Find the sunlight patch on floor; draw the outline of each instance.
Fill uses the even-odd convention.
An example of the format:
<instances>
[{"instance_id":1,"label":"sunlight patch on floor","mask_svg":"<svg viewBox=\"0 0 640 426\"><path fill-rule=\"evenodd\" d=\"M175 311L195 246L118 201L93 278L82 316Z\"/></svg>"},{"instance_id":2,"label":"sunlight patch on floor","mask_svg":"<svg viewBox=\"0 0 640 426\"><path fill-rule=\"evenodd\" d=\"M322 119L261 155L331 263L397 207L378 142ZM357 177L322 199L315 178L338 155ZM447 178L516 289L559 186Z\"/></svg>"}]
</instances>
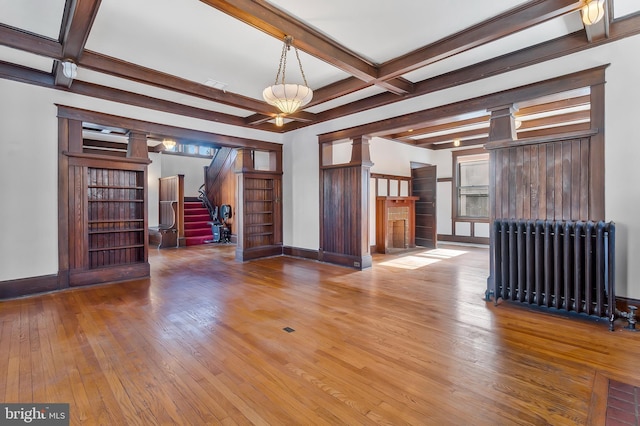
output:
<instances>
[{"instance_id":1,"label":"sunlight patch on floor","mask_svg":"<svg viewBox=\"0 0 640 426\"><path fill-rule=\"evenodd\" d=\"M440 259L432 259L416 256L406 256L379 263L384 266L389 266L404 269L417 269L440 261Z\"/></svg>"},{"instance_id":2,"label":"sunlight patch on floor","mask_svg":"<svg viewBox=\"0 0 640 426\"><path fill-rule=\"evenodd\" d=\"M396 258L380 263L380 265L412 270L427 266L438 262L444 260L459 256L466 253L466 251L449 249L435 249Z\"/></svg>"},{"instance_id":3,"label":"sunlight patch on floor","mask_svg":"<svg viewBox=\"0 0 640 426\"><path fill-rule=\"evenodd\" d=\"M433 250L425 251L419 254L421 256L437 258L442 259L447 259L459 256L468 253L462 250L448 249L439 248Z\"/></svg>"}]
</instances>

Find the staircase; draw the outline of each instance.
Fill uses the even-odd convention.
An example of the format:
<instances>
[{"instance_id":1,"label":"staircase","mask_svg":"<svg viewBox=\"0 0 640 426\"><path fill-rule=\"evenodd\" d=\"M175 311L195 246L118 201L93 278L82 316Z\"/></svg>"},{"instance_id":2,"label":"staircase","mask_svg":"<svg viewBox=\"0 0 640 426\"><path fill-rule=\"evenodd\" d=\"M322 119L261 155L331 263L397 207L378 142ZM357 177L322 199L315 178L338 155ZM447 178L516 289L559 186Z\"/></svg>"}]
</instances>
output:
<instances>
[{"instance_id":1,"label":"staircase","mask_svg":"<svg viewBox=\"0 0 640 426\"><path fill-rule=\"evenodd\" d=\"M185 199L184 204L184 219L185 241L185 246L199 245L204 244L213 240L213 236L211 227L209 223L211 220L207 209L203 205L201 201L189 201Z\"/></svg>"}]
</instances>

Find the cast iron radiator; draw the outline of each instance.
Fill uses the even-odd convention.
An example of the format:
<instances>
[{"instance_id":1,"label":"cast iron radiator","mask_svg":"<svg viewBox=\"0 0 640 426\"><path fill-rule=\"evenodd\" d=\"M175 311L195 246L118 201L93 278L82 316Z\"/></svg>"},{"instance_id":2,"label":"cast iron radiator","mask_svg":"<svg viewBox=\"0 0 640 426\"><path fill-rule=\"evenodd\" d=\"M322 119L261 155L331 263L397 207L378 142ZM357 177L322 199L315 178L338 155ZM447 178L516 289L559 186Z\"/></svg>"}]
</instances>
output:
<instances>
[{"instance_id":1,"label":"cast iron radiator","mask_svg":"<svg viewBox=\"0 0 640 426\"><path fill-rule=\"evenodd\" d=\"M495 220L494 225L494 300L497 305L498 299L603 318L609 318L611 331L616 314L615 291L615 226L613 222L571 221Z\"/></svg>"}]
</instances>

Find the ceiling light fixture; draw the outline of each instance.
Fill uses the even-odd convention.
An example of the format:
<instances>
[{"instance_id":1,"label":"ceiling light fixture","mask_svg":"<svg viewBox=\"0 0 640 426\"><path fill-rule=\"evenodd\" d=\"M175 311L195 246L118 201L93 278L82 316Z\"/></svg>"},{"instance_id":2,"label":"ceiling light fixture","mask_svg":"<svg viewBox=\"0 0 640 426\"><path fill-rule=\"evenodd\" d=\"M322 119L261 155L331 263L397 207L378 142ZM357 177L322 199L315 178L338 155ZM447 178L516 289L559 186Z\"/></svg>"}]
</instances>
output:
<instances>
[{"instance_id":1,"label":"ceiling light fixture","mask_svg":"<svg viewBox=\"0 0 640 426\"><path fill-rule=\"evenodd\" d=\"M176 141L175 141L171 139L164 139L162 143L164 146L166 150L172 150L176 145Z\"/></svg>"},{"instance_id":2,"label":"ceiling light fixture","mask_svg":"<svg viewBox=\"0 0 640 426\"><path fill-rule=\"evenodd\" d=\"M459 139L454 139L453 144L455 147L459 147L461 143L461 140Z\"/></svg>"},{"instance_id":3,"label":"ceiling light fixture","mask_svg":"<svg viewBox=\"0 0 640 426\"><path fill-rule=\"evenodd\" d=\"M282 127L284 123L284 116L281 114L277 114L275 118L275 125L279 127Z\"/></svg>"},{"instance_id":4,"label":"ceiling light fixture","mask_svg":"<svg viewBox=\"0 0 640 426\"><path fill-rule=\"evenodd\" d=\"M64 76L70 79L72 79L76 78L77 74L77 66L73 60L69 59L65 59L61 62L62 66L62 71Z\"/></svg>"},{"instance_id":5,"label":"ceiling light fixture","mask_svg":"<svg viewBox=\"0 0 640 426\"><path fill-rule=\"evenodd\" d=\"M605 15L604 4L605 0L586 0L585 5L581 8L583 24L588 25L593 25L600 21Z\"/></svg>"},{"instance_id":6,"label":"ceiling light fixture","mask_svg":"<svg viewBox=\"0 0 640 426\"><path fill-rule=\"evenodd\" d=\"M263 98L268 104L278 107L284 114L290 114L294 112L311 101L314 92L308 86L304 72L302 67L297 48L293 45L303 80L305 85L295 84L289 84L285 83L285 76L287 57L287 53L290 49L293 42L293 36L285 36L279 66L274 85L265 88L263 92Z\"/></svg>"}]
</instances>

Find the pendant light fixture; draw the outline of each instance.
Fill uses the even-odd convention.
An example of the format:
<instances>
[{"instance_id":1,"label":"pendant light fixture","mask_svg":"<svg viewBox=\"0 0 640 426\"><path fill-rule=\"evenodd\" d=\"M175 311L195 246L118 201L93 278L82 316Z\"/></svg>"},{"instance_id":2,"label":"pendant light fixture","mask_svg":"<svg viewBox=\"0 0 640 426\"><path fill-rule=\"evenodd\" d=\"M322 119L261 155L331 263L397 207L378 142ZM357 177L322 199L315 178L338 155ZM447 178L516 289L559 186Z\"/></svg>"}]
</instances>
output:
<instances>
[{"instance_id":1,"label":"pendant light fixture","mask_svg":"<svg viewBox=\"0 0 640 426\"><path fill-rule=\"evenodd\" d=\"M314 92L308 86L304 72L302 67L297 48L293 45L304 84L305 85L285 83L285 78L287 59L287 54L293 43L293 36L285 36L279 66L274 85L265 88L263 92L263 97L266 102L278 108L285 114L290 114L294 112L311 101Z\"/></svg>"}]
</instances>

